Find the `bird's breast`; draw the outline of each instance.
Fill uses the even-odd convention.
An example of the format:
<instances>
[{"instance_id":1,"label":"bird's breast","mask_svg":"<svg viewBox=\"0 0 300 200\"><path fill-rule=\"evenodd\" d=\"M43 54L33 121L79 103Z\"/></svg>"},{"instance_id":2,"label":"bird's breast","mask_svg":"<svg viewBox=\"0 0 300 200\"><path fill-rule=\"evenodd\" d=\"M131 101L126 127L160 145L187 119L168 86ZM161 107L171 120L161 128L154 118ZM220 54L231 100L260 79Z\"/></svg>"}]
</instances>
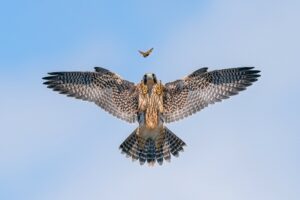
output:
<instances>
[{"instance_id":1,"label":"bird's breast","mask_svg":"<svg viewBox=\"0 0 300 200\"><path fill-rule=\"evenodd\" d=\"M139 121L140 125L144 125L146 128L150 129L154 129L158 127L159 125L163 123L161 116L163 111L162 103L162 97L153 91L152 93L144 95L140 95L139 102L139 112L140 112L139 116L140 120Z\"/></svg>"}]
</instances>

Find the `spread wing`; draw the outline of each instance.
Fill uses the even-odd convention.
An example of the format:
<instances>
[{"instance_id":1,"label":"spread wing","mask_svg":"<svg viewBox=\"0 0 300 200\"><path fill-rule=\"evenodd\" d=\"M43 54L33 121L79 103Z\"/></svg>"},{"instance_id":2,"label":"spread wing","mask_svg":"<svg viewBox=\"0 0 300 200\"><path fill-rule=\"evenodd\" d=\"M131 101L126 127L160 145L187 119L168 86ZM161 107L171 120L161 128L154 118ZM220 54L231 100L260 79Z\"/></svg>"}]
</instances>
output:
<instances>
[{"instance_id":1,"label":"spread wing","mask_svg":"<svg viewBox=\"0 0 300 200\"><path fill-rule=\"evenodd\" d=\"M116 74L109 71L103 68L95 67L95 72L53 72L49 73L49 76L42 78L47 81L43 83L49 86L47 87L53 89L53 90L71 97L75 97L75 98L93 102L102 108L106 111L119 118L131 123L136 120L136 115L138 107L138 96L137 92L136 87L134 83L124 80Z\"/></svg>"},{"instance_id":2,"label":"spread wing","mask_svg":"<svg viewBox=\"0 0 300 200\"><path fill-rule=\"evenodd\" d=\"M237 94L241 91L244 90L254 82L255 82L260 75L258 70L253 70L253 67L242 67L240 68L232 68L207 72L207 68L201 68L183 79L172 82L166 84L163 98L164 104L164 112L165 122L169 123L186 117L204 108L210 104L213 104L229 97Z\"/></svg>"},{"instance_id":3,"label":"spread wing","mask_svg":"<svg viewBox=\"0 0 300 200\"><path fill-rule=\"evenodd\" d=\"M152 48L148 50L148 51L146 52L150 54L153 50L155 48Z\"/></svg>"}]
</instances>

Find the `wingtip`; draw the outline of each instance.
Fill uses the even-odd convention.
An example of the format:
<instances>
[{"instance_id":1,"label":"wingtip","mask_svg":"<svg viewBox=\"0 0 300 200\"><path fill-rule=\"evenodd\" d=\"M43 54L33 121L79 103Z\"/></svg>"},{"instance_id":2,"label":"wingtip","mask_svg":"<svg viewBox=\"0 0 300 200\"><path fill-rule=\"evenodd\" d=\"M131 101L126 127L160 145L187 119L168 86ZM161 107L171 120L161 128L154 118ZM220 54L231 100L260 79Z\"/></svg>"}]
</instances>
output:
<instances>
[{"instance_id":1,"label":"wingtip","mask_svg":"<svg viewBox=\"0 0 300 200\"><path fill-rule=\"evenodd\" d=\"M254 67L252 66L248 66L250 67L240 67L239 70L242 71L248 71L254 69Z\"/></svg>"},{"instance_id":2,"label":"wingtip","mask_svg":"<svg viewBox=\"0 0 300 200\"><path fill-rule=\"evenodd\" d=\"M256 78L261 77L261 71L256 69L256 67L242 67L241 66L240 71L243 73L247 76L248 80L251 80L251 82L254 82L258 80L258 79Z\"/></svg>"},{"instance_id":3,"label":"wingtip","mask_svg":"<svg viewBox=\"0 0 300 200\"><path fill-rule=\"evenodd\" d=\"M41 78L44 80L50 80L54 77L52 76L46 76Z\"/></svg>"},{"instance_id":4,"label":"wingtip","mask_svg":"<svg viewBox=\"0 0 300 200\"><path fill-rule=\"evenodd\" d=\"M61 75L63 73L61 72L48 72L48 75L53 75L51 76L56 75Z\"/></svg>"},{"instance_id":5,"label":"wingtip","mask_svg":"<svg viewBox=\"0 0 300 200\"><path fill-rule=\"evenodd\" d=\"M44 80L52 80L56 78L56 77L61 75L64 73L60 72L48 72L47 74L49 75L41 78Z\"/></svg>"},{"instance_id":6,"label":"wingtip","mask_svg":"<svg viewBox=\"0 0 300 200\"><path fill-rule=\"evenodd\" d=\"M52 81L47 81L43 82L44 85L48 85L54 82Z\"/></svg>"},{"instance_id":7,"label":"wingtip","mask_svg":"<svg viewBox=\"0 0 300 200\"><path fill-rule=\"evenodd\" d=\"M99 72L101 69L102 68L97 66L93 68L95 69L94 70L97 72Z\"/></svg>"},{"instance_id":8,"label":"wingtip","mask_svg":"<svg viewBox=\"0 0 300 200\"><path fill-rule=\"evenodd\" d=\"M97 66L95 67L94 68L95 72L109 72L109 70L102 67Z\"/></svg>"},{"instance_id":9,"label":"wingtip","mask_svg":"<svg viewBox=\"0 0 300 200\"><path fill-rule=\"evenodd\" d=\"M246 67L241 67L240 69L244 71L247 71L258 72L258 73L262 71L258 70L256 66L248 66Z\"/></svg>"},{"instance_id":10,"label":"wingtip","mask_svg":"<svg viewBox=\"0 0 300 200\"><path fill-rule=\"evenodd\" d=\"M54 84L50 84L46 86L48 87L47 88L51 89L55 87L55 85Z\"/></svg>"}]
</instances>

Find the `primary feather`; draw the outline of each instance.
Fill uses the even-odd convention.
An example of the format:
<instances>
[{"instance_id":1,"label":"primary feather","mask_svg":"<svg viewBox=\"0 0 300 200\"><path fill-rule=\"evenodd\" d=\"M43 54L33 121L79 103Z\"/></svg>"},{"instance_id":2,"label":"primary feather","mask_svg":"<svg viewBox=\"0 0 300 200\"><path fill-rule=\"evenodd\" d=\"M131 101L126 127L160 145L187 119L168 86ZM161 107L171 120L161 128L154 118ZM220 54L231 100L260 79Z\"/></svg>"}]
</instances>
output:
<instances>
[{"instance_id":1,"label":"primary feather","mask_svg":"<svg viewBox=\"0 0 300 200\"><path fill-rule=\"evenodd\" d=\"M96 67L94 72L52 72L48 74L51 76L43 77L47 81L43 83L49 86L48 87L62 94L84 100L93 102L102 108L106 111L119 118L131 123L136 121L136 115L138 107L138 102L136 90L134 83L124 80L116 74L109 71L103 68Z\"/></svg>"},{"instance_id":2,"label":"primary feather","mask_svg":"<svg viewBox=\"0 0 300 200\"><path fill-rule=\"evenodd\" d=\"M244 90L254 82L255 82L260 75L258 70L253 70L253 67L243 67L239 68L233 68L218 70L207 72L207 68L202 68L197 70L185 78L168 83L165 85L164 100L164 112L165 122L169 123L186 117L204 108L210 104L213 104L229 97L237 94L241 91Z\"/></svg>"}]
</instances>

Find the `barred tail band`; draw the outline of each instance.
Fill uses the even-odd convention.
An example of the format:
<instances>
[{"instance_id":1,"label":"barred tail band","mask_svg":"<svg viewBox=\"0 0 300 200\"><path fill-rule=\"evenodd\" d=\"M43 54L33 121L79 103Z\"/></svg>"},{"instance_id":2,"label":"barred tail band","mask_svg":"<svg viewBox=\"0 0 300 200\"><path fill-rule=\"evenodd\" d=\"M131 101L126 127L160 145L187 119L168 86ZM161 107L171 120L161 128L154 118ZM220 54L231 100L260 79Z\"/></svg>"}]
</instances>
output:
<instances>
[{"instance_id":1,"label":"barred tail band","mask_svg":"<svg viewBox=\"0 0 300 200\"><path fill-rule=\"evenodd\" d=\"M136 134L137 128L120 146L121 151L126 154L127 157L131 157L133 161L134 160L138 160L142 166L146 161L150 165L154 165L157 161L161 166L164 160L170 161L172 155L178 157L180 151L183 151L183 146L185 146L185 143L172 132L168 128L164 127L163 135L154 140L150 138L146 139L146 140Z\"/></svg>"}]
</instances>

